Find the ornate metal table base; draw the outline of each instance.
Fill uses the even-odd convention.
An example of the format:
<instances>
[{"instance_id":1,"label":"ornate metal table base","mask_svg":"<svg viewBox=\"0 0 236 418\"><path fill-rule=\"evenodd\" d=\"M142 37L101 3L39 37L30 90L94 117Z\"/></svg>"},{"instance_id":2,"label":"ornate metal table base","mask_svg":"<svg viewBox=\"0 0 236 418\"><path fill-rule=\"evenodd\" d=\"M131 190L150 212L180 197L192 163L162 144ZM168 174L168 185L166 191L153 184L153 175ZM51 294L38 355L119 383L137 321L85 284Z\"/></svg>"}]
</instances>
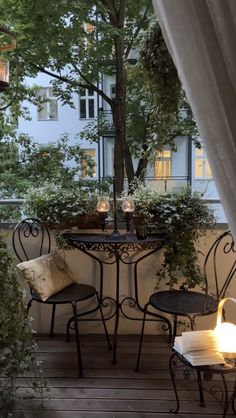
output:
<instances>
[{"instance_id":1,"label":"ornate metal table base","mask_svg":"<svg viewBox=\"0 0 236 418\"><path fill-rule=\"evenodd\" d=\"M143 240L137 239L136 235L131 234L125 235L122 240L119 237L109 240L109 236L98 234L71 234L64 234L70 247L76 248L86 254L98 263L100 270L100 290L99 288L100 302L104 308L111 308L106 320L115 318L113 342L113 363L116 364L117 339L120 314L128 319L137 320L143 320L141 318L130 316L125 313L125 304L132 308L136 308L142 313L144 309L139 302L138 269L139 263L162 248L165 237L163 233L156 236L150 236ZM134 297L125 297L120 302L120 263L133 266L134 278ZM115 265L115 297L103 297L103 269L104 265ZM161 321L166 323L169 330L169 321L164 317L149 313L156 318L151 320ZM93 253L96 252L106 252L108 258L103 260ZM130 252L134 252L134 258L130 259ZM145 255L140 255L140 251L145 251ZM111 310L113 305L114 311Z\"/></svg>"},{"instance_id":2,"label":"ornate metal table base","mask_svg":"<svg viewBox=\"0 0 236 418\"><path fill-rule=\"evenodd\" d=\"M212 395L219 403L223 408L223 413L222 417L225 418L231 404L234 413L236 414L235 406L236 390L236 366L234 362L227 362L223 365L201 366L193 366L182 356L179 353L175 352L171 356L169 362L169 370L175 394L177 404L176 409L170 411L176 414L179 412L180 405L175 378L176 376L176 372L182 372L184 379L188 380L192 377L195 379L198 385L200 402L199 403L201 407L205 407L204 391L206 391ZM207 390L203 385L203 381L211 381L214 375L219 375L222 380L223 387L214 384ZM228 385L225 375L234 373L235 376L233 390L230 396L229 395Z\"/></svg>"}]
</instances>

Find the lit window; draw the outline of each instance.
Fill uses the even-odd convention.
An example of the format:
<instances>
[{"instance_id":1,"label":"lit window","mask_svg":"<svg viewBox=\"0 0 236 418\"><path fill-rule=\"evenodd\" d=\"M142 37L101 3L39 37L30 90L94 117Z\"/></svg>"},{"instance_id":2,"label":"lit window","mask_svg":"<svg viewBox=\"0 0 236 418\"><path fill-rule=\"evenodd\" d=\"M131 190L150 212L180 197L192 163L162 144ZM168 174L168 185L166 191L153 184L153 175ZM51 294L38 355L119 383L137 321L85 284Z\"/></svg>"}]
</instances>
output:
<instances>
[{"instance_id":1,"label":"lit window","mask_svg":"<svg viewBox=\"0 0 236 418\"><path fill-rule=\"evenodd\" d=\"M95 118L95 110L94 91L91 89L81 89L80 92L80 107L79 105L80 117L82 119L90 119Z\"/></svg>"},{"instance_id":2,"label":"lit window","mask_svg":"<svg viewBox=\"0 0 236 418\"><path fill-rule=\"evenodd\" d=\"M81 177L84 178L93 177L91 178L96 178L96 160L95 162L96 154L96 150L94 149L83 149L84 153L84 155L87 157L82 160L82 168Z\"/></svg>"},{"instance_id":3,"label":"lit window","mask_svg":"<svg viewBox=\"0 0 236 418\"><path fill-rule=\"evenodd\" d=\"M154 165L154 175L156 178L163 177L170 177L171 175L171 151L169 150L164 150L164 151L156 153L156 157Z\"/></svg>"},{"instance_id":4,"label":"lit window","mask_svg":"<svg viewBox=\"0 0 236 418\"><path fill-rule=\"evenodd\" d=\"M205 150L202 147L201 149L195 148L195 178L211 178L212 176L212 174L208 159L207 158Z\"/></svg>"},{"instance_id":5,"label":"lit window","mask_svg":"<svg viewBox=\"0 0 236 418\"><path fill-rule=\"evenodd\" d=\"M46 101L38 106L38 112L37 110L38 120L57 120L58 118L58 103L57 99L54 95L53 89L51 88L41 88L39 92L40 96L45 98Z\"/></svg>"}]
</instances>

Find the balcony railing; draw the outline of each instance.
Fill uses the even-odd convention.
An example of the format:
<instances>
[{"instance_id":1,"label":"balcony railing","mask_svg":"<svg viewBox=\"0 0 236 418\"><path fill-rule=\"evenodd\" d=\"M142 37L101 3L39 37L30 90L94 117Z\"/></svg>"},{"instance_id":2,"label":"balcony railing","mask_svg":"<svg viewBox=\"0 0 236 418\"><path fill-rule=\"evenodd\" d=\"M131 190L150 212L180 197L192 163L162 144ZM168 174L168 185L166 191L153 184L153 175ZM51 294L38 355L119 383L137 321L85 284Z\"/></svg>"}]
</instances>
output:
<instances>
[{"instance_id":1,"label":"balcony railing","mask_svg":"<svg viewBox=\"0 0 236 418\"><path fill-rule=\"evenodd\" d=\"M112 111L110 110L106 110L100 109L99 112L98 125L99 123L99 134L102 136L110 135L114 135L114 128Z\"/></svg>"},{"instance_id":2,"label":"balcony railing","mask_svg":"<svg viewBox=\"0 0 236 418\"><path fill-rule=\"evenodd\" d=\"M21 209L21 206L25 200L21 199L0 199L0 228L10 228L21 219L24 215ZM157 179L150 177L145 181L147 187L156 190L160 193L166 193L177 192L181 190L181 187L188 184L188 177L161 178ZM227 223L221 203L219 199L206 199L202 198L207 202L211 208L216 217L218 223Z\"/></svg>"}]
</instances>

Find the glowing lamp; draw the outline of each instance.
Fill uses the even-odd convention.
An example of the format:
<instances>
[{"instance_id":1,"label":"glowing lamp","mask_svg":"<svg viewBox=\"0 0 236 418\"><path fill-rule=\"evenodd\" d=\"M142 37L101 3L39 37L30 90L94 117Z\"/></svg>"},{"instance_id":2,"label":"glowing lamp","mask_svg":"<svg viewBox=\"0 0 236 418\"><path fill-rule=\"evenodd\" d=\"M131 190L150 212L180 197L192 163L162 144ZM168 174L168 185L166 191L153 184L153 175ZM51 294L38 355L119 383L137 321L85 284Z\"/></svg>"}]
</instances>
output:
<instances>
[{"instance_id":1,"label":"glowing lamp","mask_svg":"<svg viewBox=\"0 0 236 418\"><path fill-rule=\"evenodd\" d=\"M16 39L15 34L10 31L4 27L0 26L0 52L4 52L8 50L16 48ZM9 87L9 64L8 60L3 57L0 57L0 91L3 91ZM3 38L3 44L2 42L1 44L2 40Z\"/></svg>"},{"instance_id":2,"label":"glowing lamp","mask_svg":"<svg viewBox=\"0 0 236 418\"><path fill-rule=\"evenodd\" d=\"M130 213L134 212L135 208L135 205L132 199L128 196L125 198L124 199L122 205L122 211L125 213Z\"/></svg>"},{"instance_id":3,"label":"glowing lamp","mask_svg":"<svg viewBox=\"0 0 236 418\"><path fill-rule=\"evenodd\" d=\"M4 90L9 87L9 64L8 60L4 59L5 58L0 58L0 89L1 91Z\"/></svg>"},{"instance_id":4,"label":"glowing lamp","mask_svg":"<svg viewBox=\"0 0 236 418\"><path fill-rule=\"evenodd\" d=\"M108 212L110 209L109 197L105 196L99 196L97 204L97 211L100 213L101 225L103 231L105 228L105 221L107 217Z\"/></svg>"},{"instance_id":5,"label":"glowing lamp","mask_svg":"<svg viewBox=\"0 0 236 418\"><path fill-rule=\"evenodd\" d=\"M233 323L227 322L222 322L222 318L223 306L227 301L231 301L235 303L236 303L236 299L232 298L225 298L220 301L220 302L218 306L217 315L217 322L216 327L214 331L215 336L216 335L218 342L218 351L223 353L222 354L227 358L232 358L236 357L236 327Z\"/></svg>"},{"instance_id":6,"label":"glowing lamp","mask_svg":"<svg viewBox=\"0 0 236 418\"><path fill-rule=\"evenodd\" d=\"M133 201L130 196L128 196L124 198L122 205L122 210L125 214L126 220L126 227L128 233L130 230L130 223L132 215L135 209L135 205Z\"/></svg>"}]
</instances>

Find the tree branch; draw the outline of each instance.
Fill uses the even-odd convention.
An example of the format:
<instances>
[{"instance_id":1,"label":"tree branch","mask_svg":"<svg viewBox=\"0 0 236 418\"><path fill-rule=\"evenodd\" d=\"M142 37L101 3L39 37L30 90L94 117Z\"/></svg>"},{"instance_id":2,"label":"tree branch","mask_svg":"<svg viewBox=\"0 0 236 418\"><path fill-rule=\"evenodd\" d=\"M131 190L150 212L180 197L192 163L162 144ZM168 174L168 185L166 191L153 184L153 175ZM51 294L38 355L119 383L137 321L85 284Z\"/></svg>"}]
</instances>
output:
<instances>
[{"instance_id":1,"label":"tree branch","mask_svg":"<svg viewBox=\"0 0 236 418\"><path fill-rule=\"evenodd\" d=\"M88 88L89 87L88 84L85 84L81 83L71 80L68 78L54 73L37 64L30 62L29 64L40 72L44 73L50 76L63 82L67 83L76 88L80 87L84 88Z\"/></svg>"},{"instance_id":2,"label":"tree branch","mask_svg":"<svg viewBox=\"0 0 236 418\"><path fill-rule=\"evenodd\" d=\"M127 58L133 46L134 42L134 41L137 37L143 25L144 24L147 17L148 12L150 7L152 3L151 0L149 0L149 3L148 3L143 15L139 23L131 40L126 49L125 57Z\"/></svg>"},{"instance_id":3,"label":"tree branch","mask_svg":"<svg viewBox=\"0 0 236 418\"><path fill-rule=\"evenodd\" d=\"M111 107L112 109L113 103L113 102L111 98L107 95L98 87L87 79L87 78L79 69L75 64L72 64L74 68L78 73L83 80L84 80L88 87L92 89L93 90L105 100Z\"/></svg>"},{"instance_id":4,"label":"tree branch","mask_svg":"<svg viewBox=\"0 0 236 418\"><path fill-rule=\"evenodd\" d=\"M82 88L90 88L102 97L104 98L104 99L111 107L112 109L113 104L112 99L108 96L101 90L95 85L88 80L74 65L74 67L81 77L85 82L86 83L82 83L75 81L71 80L68 78L54 73L50 71L39 65L33 64L35 63L31 63L29 64L40 72L44 73L52 77L61 81L69 84L75 88L81 87Z\"/></svg>"}]
</instances>

